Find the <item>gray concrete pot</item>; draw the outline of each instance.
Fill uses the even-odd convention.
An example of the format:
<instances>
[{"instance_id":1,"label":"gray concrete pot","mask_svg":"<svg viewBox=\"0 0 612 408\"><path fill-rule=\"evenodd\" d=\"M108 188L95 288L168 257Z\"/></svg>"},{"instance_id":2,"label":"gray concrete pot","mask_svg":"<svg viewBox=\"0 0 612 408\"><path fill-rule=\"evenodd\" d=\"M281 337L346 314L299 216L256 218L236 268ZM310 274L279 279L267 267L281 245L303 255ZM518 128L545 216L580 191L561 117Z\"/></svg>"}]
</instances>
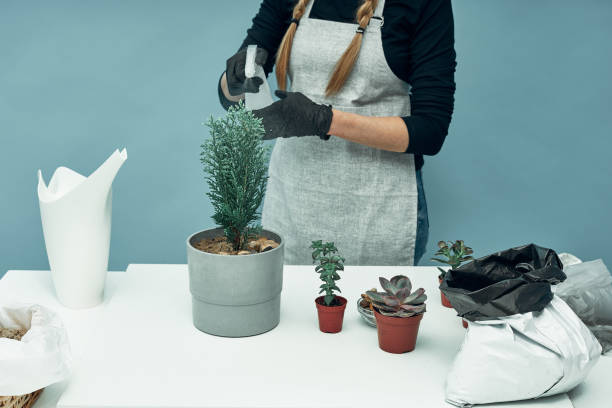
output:
<instances>
[{"instance_id":1,"label":"gray concrete pot","mask_svg":"<svg viewBox=\"0 0 612 408\"><path fill-rule=\"evenodd\" d=\"M204 332L215 335L229 337L242 337L256 335L269 331L278 325L280 317L280 304L283 276L284 242L279 235L264 229L261 235L281 243L277 248L262 253L247 255L219 255L205 252L195 248L193 244L204 238L212 238L223 234L221 227L195 233L187 239L187 252L193 319L194 326Z\"/></svg>"}]
</instances>

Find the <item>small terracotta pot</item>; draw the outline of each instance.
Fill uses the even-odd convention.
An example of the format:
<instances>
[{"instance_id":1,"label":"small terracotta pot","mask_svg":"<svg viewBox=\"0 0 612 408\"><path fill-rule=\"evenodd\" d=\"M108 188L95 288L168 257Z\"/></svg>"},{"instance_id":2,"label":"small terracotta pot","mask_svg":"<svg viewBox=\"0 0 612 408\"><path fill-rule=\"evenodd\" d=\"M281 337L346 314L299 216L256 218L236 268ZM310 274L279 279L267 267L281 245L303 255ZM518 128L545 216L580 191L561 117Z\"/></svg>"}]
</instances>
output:
<instances>
[{"instance_id":1,"label":"small terracotta pot","mask_svg":"<svg viewBox=\"0 0 612 408\"><path fill-rule=\"evenodd\" d=\"M334 306L326 306L324 302L324 296L319 296L315 301L318 313L319 327L322 332L329 333L336 333L342 331L343 317L347 302L345 298L341 296L334 296L340 303L340 305Z\"/></svg>"},{"instance_id":2,"label":"small terracotta pot","mask_svg":"<svg viewBox=\"0 0 612 408\"><path fill-rule=\"evenodd\" d=\"M450 308L452 308L452 306L450 302L443 292L440 292L441 296L441 302L443 306ZM440 276L439 278L439 282L441 285L442 281L442 279Z\"/></svg>"},{"instance_id":3,"label":"small terracotta pot","mask_svg":"<svg viewBox=\"0 0 612 408\"><path fill-rule=\"evenodd\" d=\"M399 354L412 351L415 347L420 322L424 314L404 318L385 316L379 313L375 309L374 314L376 318L378 334L379 347L386 352Z\"/></svg>"}]
</instances>

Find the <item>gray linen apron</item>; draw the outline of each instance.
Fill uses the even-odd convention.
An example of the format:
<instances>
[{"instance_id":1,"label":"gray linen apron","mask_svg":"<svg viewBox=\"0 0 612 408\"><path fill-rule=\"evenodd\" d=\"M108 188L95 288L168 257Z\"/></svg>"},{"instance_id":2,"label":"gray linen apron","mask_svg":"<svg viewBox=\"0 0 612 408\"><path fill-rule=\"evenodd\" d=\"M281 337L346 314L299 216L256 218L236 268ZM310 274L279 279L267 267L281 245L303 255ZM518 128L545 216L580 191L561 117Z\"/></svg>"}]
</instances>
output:
<instances>
[{"instance_id":1,"label":"gray linen apron","mask_svg":"<svg viewBox=\"0 0 612 408\"><path fill-rule=\"evenodd\" d=\"M262 214L262 227L281 233L285 240L285 264L312 264L310 244L314 240L333 241L345 257L347 265L413 265L417 222L417 188L413 155L371 148L333 136L328 141L308 136L277 139L270 159L269 176ZM325 96L325 88L335 65L355 34L358 24L337 22L308 18L314 1L311 0L300 22L293 42L288 73L291 81L291 91L301 92L317 103L331 104L335 109L370 116L410 116L410 86L393 73L386 62L381 37L382 15L384 0L380 1L365 32L360 52L351 74L341 90L329 98Z\"/></svg>"}]
</instances>

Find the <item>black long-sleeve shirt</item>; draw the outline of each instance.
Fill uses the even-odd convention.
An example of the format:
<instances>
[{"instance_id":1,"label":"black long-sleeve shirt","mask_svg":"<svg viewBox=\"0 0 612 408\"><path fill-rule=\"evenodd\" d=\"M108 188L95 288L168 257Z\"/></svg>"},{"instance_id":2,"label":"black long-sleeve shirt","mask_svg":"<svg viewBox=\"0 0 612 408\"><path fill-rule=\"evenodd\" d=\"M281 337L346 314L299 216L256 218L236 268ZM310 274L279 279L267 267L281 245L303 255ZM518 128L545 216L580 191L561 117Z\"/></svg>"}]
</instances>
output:
<instances>
[{"instance_id":1,"label":"black long-sleeve shirt","mask_svg":"<svg viewBox=\"0 0 612 408\"><path fill-rule=\"evenodd\" d=\"M386 0L383 12L384 22L381 31L384 52L388 65L397 76L411 85L411 116L403 117L409 133L409 145L406 152L415 154L416 168L421 168L423 164L423 155L434 155L438 153L447 135L454 104L456 55L454 48L454 26L451 0ZM267 75L272 71L276 53L283 36L289 25L296 0L263 0L244 41L241 48L254 44L269 51L269 56L264 67ZM342 22L355 22L355 13L362 0L310 0L314 2L310 17L320 19Z\"/></svg>"}]
</instances>

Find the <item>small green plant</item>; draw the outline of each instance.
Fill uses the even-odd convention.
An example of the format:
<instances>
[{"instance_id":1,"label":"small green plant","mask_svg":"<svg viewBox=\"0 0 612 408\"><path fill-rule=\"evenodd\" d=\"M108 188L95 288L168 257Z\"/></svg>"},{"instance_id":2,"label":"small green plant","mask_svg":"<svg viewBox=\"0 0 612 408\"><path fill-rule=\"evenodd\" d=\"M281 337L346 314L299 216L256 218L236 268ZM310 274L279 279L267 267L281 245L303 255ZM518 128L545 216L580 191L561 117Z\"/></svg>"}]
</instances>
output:
<instances>
[{"instance_id":1,"label":"small green plant","mask_svg":"<svg viewBox=\"0 0 612 408\"><path fill-rule=\"evenodd\" d=\"M431 258L431 260L450 265L452 270L458 267L464 262L475 259L470 255L474 254L472 248L465 246L464 241L462 240L458 240L453 243L452 241L447 242L443 241L438 241L438 250L435 255L438 256L445 256L447 259ZM438 266L438 270L441 272L440 277L444 278L446 271Z\"/></svg>"},{"instance_id":2,"label":"small green plant","mask_svg":"<svg viewBox=\"0 0 612 408\"><path fill-rule=\"evenodd\" d=\"M210 137L202 145L201 160L209 188L208 194L214 209L213 221L223 228L226 239L230 242L234 250L246 249L249 238L261 233L261 226L254 224L260 217L258 210L264 197L267 180L267 166L269 158L269 149L263 143L264 128L261 119L255 117L241 102L237 105L229 108L226 116L218 119L211 118L205 123L210 131Z\"/></svg>"},{"instance_id":3,"label":"small green plant","mask_svg":"<svg viewBox=\"0 0 612 408\"><path fill-rule=\"evenodd\" d=\"M411 317L426 312L426 307L425 302L427 298L424 288L420 288L411 293L412 285L410 279L403 275L398 275L393 277L389 280L383 277L378 278L380 283L385 292L379 292L374 289L366 292L372 307L385 316L402 317Z\"/></svg>"},{"instance_id":4,"label":"small green plant","mask_svg":"<svg viewBox=\"0 0 612 408\"><path fill-rule=\"evenodd\" d=\"M322 240L312 241L311 249L313 249L312 255L313 263L318 262L319 264L315 267L315 271L320 274L319 278L324 282L320 286L319 294L325 292L324 301L327 306L330 306L335 299L334 291L342 292L339 287L334 283L341 278L337 271L343 271L345 258L340 255L338 250L333 242L323 242Z\"/></svg>"}]
</instances>

